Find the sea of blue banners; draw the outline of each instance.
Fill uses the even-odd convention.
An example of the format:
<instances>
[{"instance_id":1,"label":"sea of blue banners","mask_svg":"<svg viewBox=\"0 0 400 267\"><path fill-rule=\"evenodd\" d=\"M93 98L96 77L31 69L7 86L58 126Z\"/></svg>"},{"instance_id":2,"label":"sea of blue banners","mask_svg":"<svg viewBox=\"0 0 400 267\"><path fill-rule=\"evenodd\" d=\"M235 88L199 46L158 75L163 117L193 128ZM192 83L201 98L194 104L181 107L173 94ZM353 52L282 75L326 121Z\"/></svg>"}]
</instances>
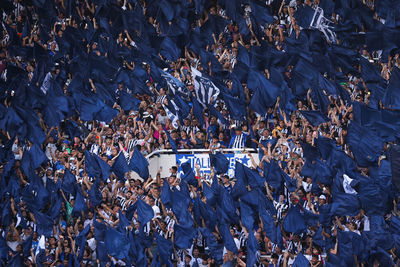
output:
<instances>
[{"instance_id":1,"label":"sea of blue banners","mask_svg":"<svg viewBox=\"0 0 400 267\"><path fill-rule=\"evenodd\" d=\"M249 109L264 115L280 96L280 107L289 112L294 110L295 100L304 100L310 88L312 100L318 109L301 113L314 126L326 122L329 97L339 97L349 105L353 105L353 119L350 123L346 140L354 156L354 160L346 155L336 144L319 137L315 146L303 145L305 162L302 173L317 182L332 185L333 202L320 210L320 223L327 226L335 215L355 215L363 208L371 217L371 230L358 238L344 231L338 235L339 257L332 256L328 264L353 266L354 255L365 261L378 260L383 267L393 265L387 252L392 246L399 247L400 228L397 217L391 216L389 230L382 215L392 209L392 201L398 194L400 176L398 148L392 148L391 153L384 149L384 143L398 141L400 124L400 70L395 66L388 81L382 79L377 68L357 52L365 48L370 52L382 49L382 62L387 64L388 56L398 52L400 41L400 1L375 1L375 11L386 23L373 19L374 14L361 0L341 1L321 0L320 5L327 18L336 13L342 18L333 28L341 44L327 43L319 30L308 28L314 12L309 6L300 6L294 17L303 28L298 37L295 33L284 40L282 50L278 50L262 38L258 38L261 45L239 49L239 56L232 72L224 72L218 61L205 47L213 44L212 34L230 36L224 31L227 23L235 22L246 41L251 37L240 4L248 3L253 11L250 17L254 33L261 37L261 26L276 20L274 16L279 8L279 0L268 6L263 1L223 0L217 2L226 10L228 19L211 14L204 25L189 28L209 5L208 1L150 1L146 14L159 20L162 34L158 34L145 17L137 1L130 1L136 8L122 11L112 0L96 1L95 17L98 23L96 28L90 20L81 28L67 27L62 38L57 36L60 51L53 57L41 45L23 46L15 30L7 24L3 24L12 45L8 51L10 56L21 56L27 61L36 59L37 67L30 82L26 71L10 64L7 68L7 79L0 82L0 129L7 131L12 139L28 140L34 144L21 161L21 168L29 178L29 185L18 196L20 183L12 169L12 140L0 148L0 163L8 162L3 171L1 198L23 198L38 222L38 233L49 236L53 222L58 220L59 214L40 212L48 202L54 211L59 205L59 187L76 198L74 213L78 214L85 209L80 186L75 183L73 175L67 169L62 184L42 186L34 171L47 160L37 145L42 144L46 136L40 125L40 116L49 127L67 123L72 137L80 131L72 118L77 117L84 121L110 122L119 112L113 106L117 98L115 90L120 82L136 94L151 94L146 85L146 80L154 79L160 87L170 88L173 95L169 95L180 109L170 116L176 116L176 120L185 118L191 105L195 116L203 125L202 106L212 105L218 94L226 102L231 118L244 120L247 112L241 83L246 83L252 94ZM240 206L242 224L250 230L247 249L250 253L247 259L249 266L254 263L254 252L258 249L252 233L259 216L266 222L270 222L266 212L275 213L259 182L266 180L273 188L290 187L292 182L274 162L265 165L264 178L240 163L234 162L237 182L230 195L220 191L224 188L214 183L205 190L215 204L215 210L198 199L194 199L194 212L197 218L205 221L206 227L194 229L191 219L185 211L190 200L185 181L179 194L170 194L167 188L162 196L185 225L178 225L175 231L184 235L184 239L177 239L176 246L187 247L196 230L201 231L218 263L222 260L222 246L209 231L217 226L222 234L225 247L233 247L226 233L226 224L238 222L231 207L227 211L216 204L221 200ZM146 238L142 232L135 234L94 224L100 261L107 261L107 254L123 259L133 259L139 267L145 263ZM98 157L86 154L86 171L105 180L112 171L123 181L125 172L133 170L143 178L148 177L148 164L137 150L129 163L121 152L111 168ZM166 68L169 72L169 63L183 56L185 47L201 56L204 71L196 80L195 94L188 93L180 83L160 70ZM39 17L40 40L44 43L50 38L47 33L57 19L54 2L34 0L35 10ZM362 77L371 96L370 106L352 102L348 92L340 85L348 74ZM285 231L303 233L313 220L293 206L284 222ZM130 49L116 45L116 37L125 30L131 32L136 46ZM122 94L121 108L126 112L138 109L139 101L133 96ZM139 221L146 223L151 219L149 206L140 201L132 208L139 212ZM50 81L48 90L44 94L40 88L45 78L57 62L61 73ZM343 174L351 175L357 195L345 193L340 181ZM171 243L157 236L159 253L162 261L169 264L164 251L170 251ZM66 16L80 21L75 0L66 0ZM2 208L1 221L6 227L10 222L10 204L8 199ZM223 85L225 79L233 80L236 90L227 94ZM7 255L5 240L0 236L0 259ZM356 169L356 165L370 168L369 178L360 174ZM98 44L99 55L93 52L86 53L82 47ZM127 71L123 66L123 60L136 62L134 71ZM9 266L22 266L22 258L18 255L9 261ZM293 266L304 266L304 257L299 254ZM214 167L221 173L226 170L226 165L215 162ZM63 87L68 78L68 71L74 75L63 94ZM270 224L271 239L276 238L278 230ZM285 76L286 66L293 66L290 79ZM95 186L90 198L96 200L99 196ZM262 73L267 67L272 76L268 80ZM207 75L209 61L214 74L212 78ZM28 20L21 36L29 35ZM143 66L143 62L151 66L150 74ZM89 79L94 81L96 92L91 89ZM232 166L232 159L228 154L229 170ZM260 211L254 203L264 203ZM58 197L51 198L52 189ZM9 106L2 105L7 98ZM384 155L387 159L377 162ZM195 184L190 176L188 182ZM317 187L313 192L320 193Z\"/></svg>"}]
</instances>

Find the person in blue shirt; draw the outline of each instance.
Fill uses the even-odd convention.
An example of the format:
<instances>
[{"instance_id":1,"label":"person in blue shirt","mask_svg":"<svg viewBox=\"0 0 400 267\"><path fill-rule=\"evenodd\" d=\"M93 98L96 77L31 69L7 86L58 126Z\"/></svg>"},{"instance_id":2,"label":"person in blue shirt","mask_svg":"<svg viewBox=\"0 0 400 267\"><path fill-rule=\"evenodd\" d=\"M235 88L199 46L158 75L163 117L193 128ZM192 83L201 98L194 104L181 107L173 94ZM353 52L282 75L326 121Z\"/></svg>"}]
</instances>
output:
<instances>
[{"instance_id":1,"label":"person in blue shirt","mask_svg":"<svg viewBox=\"0 0 400 267\"><path fill-rule=\"evenodd\" d=\"M207 140L209 140L209 141L214 137L218 136L218 134L219 126L216 119L213 115L210 119L210 123L208 127L207 128Z\"/></svg>"},{"instance_id":2,"label":"person in blue shirt","mask_svg":"<svg viewBox=\"0 0 400 267\"><path fill-rule=\"evenodd\" d=\"M248 134L242 131L242 129L239 125L239 127L236 127L231 135L232 136L229 144L229 148L235 148L240 149L244 148L247 140Z\"/></svg>"}]
</instances>

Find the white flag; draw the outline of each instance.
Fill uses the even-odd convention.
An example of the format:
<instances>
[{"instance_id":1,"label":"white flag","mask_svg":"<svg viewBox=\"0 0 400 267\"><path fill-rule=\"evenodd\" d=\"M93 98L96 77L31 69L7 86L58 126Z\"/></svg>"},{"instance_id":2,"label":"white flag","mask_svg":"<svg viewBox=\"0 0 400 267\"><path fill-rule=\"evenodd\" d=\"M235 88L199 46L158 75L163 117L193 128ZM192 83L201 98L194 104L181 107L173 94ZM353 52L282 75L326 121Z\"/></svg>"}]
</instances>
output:
<instances>
[{"instance_id":1,"label":"white flag","mask_svg":"<svg viewBox=\"0 0 400 267\"><path fill-rule=\"evenodd\" d=\"M345 193L352 194L357 194L357 192L350 186L352 185L350 185L353 180L354 179L351 179L348 175L344 174L343 175L343 186Z\"/></svg>"}]
</instances>

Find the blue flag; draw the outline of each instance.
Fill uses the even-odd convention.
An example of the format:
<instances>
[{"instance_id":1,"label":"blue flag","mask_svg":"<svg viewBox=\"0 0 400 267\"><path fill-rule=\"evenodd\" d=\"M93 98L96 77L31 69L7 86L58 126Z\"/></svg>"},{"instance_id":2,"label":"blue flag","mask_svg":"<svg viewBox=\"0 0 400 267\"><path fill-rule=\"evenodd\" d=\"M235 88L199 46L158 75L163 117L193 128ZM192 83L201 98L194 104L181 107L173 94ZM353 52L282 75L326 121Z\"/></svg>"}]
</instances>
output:
<instances>
[{"instance_id":1,"label":"blue flag","mask_svg":"<svg viewBox=\"0 0 400 267\"><path fill-rule=\"evenodd\" d=\"M248 234L248 236L246 244L247 253L246 262L246 266L255 266L253 265L257 262L257 258L256 254L259 249L259 245L254 235L252 230L250 230Z\"/></svg>"},{"instance_id":2,"label":"blue flag","mask_svg":"<svg viewBox=\"0 0 400 267\"><path fill-rule=\"evenodd\" d=\"M229 167L229 162L227 158L222 153L218 152L214 154L209 154L210 160L210 164L215 170L217 174L221 174L226 173Z\"/></svg>"},{"instance_id":3,"label":"blue flag","mask_svg":"<svg viewBox=\"0 0 400 267\"><path fill-rule=\"evenodd\" d=\"M161 75L165 80L168 86L168 87L174 95L178 94L179 95L185 98L186 98L189 96L189 92L185 85L178 79L174 77L170 74L161 70Z\"/></svg>"},{"instance_id":4,"label":"blue flag","mask_svg":"<svg viewBox=\"0 0 400 267\"><path fill-rule=\"evenodd\" d=\"M126 181L125 174L130 171L127 161L123 152L121 151L115 160L111 168L111 169L115 174L118 178L119 180Z\"/></svg>"},{"instance_id":5,"label":"blue flag","mask_svg":"<svg viewBox=\"0 0 400 267\"><path fill-rule=\"evenodd\" d=\"M141 224L142 226L144 225L152 219L153 219L154 215L154 212L151 206L150 206L141 200L139 198L136 203L137 207L138 220Z\"/></svg>"},{"instance_id":6,"label":"blue flag","mask_svg":"<svg viewBox=\"0 0 400 267\"><path fill-rule=\"evenodd\" d=\"M129 167L134 171L139 174L139 176L145 180L146 180L150 177L148 167L149 164L147 160L140 151L136 148L135 148L129 163Z\"/></svg>"},{"instance_id":7,"label":"blue flag","mask_svg":"<svg viewBox=\"0 0 400 267\"><path fill-rule=\"evenodd\" d=\"M302 253L299 253L296 257L294 262L293 263L292 267L303 267L310 266L310 262L305 257Z\"/></svg>"},{"instance_id":8,"label":"blue flag","mask_svg":"<svg viewBox=\"0 0 400 267\"><path fill-rule=\"evenodd\" d=\"M305 117L312 126L318 126L318 125L329 121L329 118L320 111L312 110L313 111L300 110L301 114Z\"/></svg>"},{"instance_id":9,"label":"blue flag","mask_svg":"<svg viewBox=\"0 0 400 267\"><path fill-rule=\"evenodd\" d=\"M72 213L74 217L75 216L81 216L81 212L86 212L87 210L87 205L85 201L85 199L82 193L80 186L77 185L76 195L75 198L75 202Z\"/></svg>"},{"instance_id":10,"label":"blue flag","mask_svg":"<svg viewBox=\"0 0 400 267\"><path fill-rule=\"evenodd\" d=\"M162 264L166 264L167 267L172 266L173 266L170 260L170 257L173 252L173 248L172 243L169 239L165 239L164 237L160 235L156 235L157 249L158 252L160 256L160 263Z\"/></svg>"},{"instance_id":11,"label":"blue flag","mask_svg":"<svg viewBox=\"0 0 400 267\"><path fill-rule=\"evenodd\" d=\"M360 209L360 204L358 199L356 195L349 194L343 193L337 193L333 195L333 201L331 209L331 214L334 215L345 216L349 215L350 216L354 216L359 213Z\"/></svg>"},{"instance_id":12,"label":"blue flag","mask_svg":"<svg viewBox=\"0 0 400 267\"><path fill-rule=\"evenodd\" d=\"M108 179L111 173L111 168L109 164L103 160L98 156L97 155L93 155L100 169L101 174L101 178L105 181Z\"/></svg>"},{"instance_id":13,"label":"blue flag","mask_svg":"<svg viewBox=\"0 0 400 267\"><path fill-rule=\"evenodd\" d=\"M134 110L135 111L139 109L139 104L140 106L141 101L136 98L124 90L120 92L119 98L120 102L120 105L123 110L128 111Z\"/></svg>"},{"instance_id":14,"label":"blue flag","mask_svg":"<svg viewBox=\"0 0 400 267\"><path fill-rule=\"evenodd\" d=\"M129 241L125 233L120 232L115 229L111 227L106 232L105 244L107 249L108 254L118 259L128 259L128 253L130 245Z\"/></svg>"},{"instance_id":15,"label":"blue flag","mask_svg":"<svg viewBox=\"0 0 400 267\"><path fill-rule=\"evenodd\" d=\"M184 172L184 173L181 177L182 180L187 182L187 183L196 187L198 186L198 182L192 169L191 169L188 171Z\"/></svg>"},{"instance_id":16,"label":"blue flag","mask_svg":"<svg viewBox=\"0 0 400 267\"><path fill-rule=\"evenodd\" d=\"M175 140L174 141L170 134L168 130L166 129L164 129L165 132L167 136L169 142L171 146L171 148L176 155L178 153L177 148L177 146Z\"/></svg>"},{"instance_id":17,"label":"blue flag","mask_svg":"<svg viewBox=\"0 0 400 267\"><path fill-rule=\"evenodd\" d=\"M160 199L164 206L169 209L170 208L171 208L172 201L171 198L171 191L168 182L165 180L163 184L163 186Z\"/></svg>"},{"instance_id":18,"label":"blue flag","mask_svg":"<svg viewBox=\"0 0 400 267\"><path fill-rule=\"evenodd\" d=\"M37 231L39 235L43 235L47 237L49 237L53 235L53 227L54 223L52 218L51 217L38 211L34 213L34 215L36 222L37 227Z\"/></svg>"},{"instance_id":19,"label":"blue flag","mask_svg":"<svg viewBox=\"0 0 400 267\"><path fill-rule=\"evenodd\" d=\"M218 227L219 232L223 240L225 248L230 251L236 254L238 253L238 251L236 245L232 236L229 229L228 225L224 224L219 224Z\"/></svg>"},{"instance_id":20,"label":"blue flag","mask_svg":"<svg viewBox=\"0 0 400 267\"><path fill-rule=\"evenodd\" d=\"M307 228L305 223L303 214L301 214L300 209L298 205L296 205L289 209L289 210L284 220L282 225L284 230L291 233L295 234L299 234L304 232Z\"/></svg>"},{"instance_id":21,"label":"blue flag","mask_svg":"<svg viewBox=\"0 0 400 267\"><path fill-rule=\"evenodd\" d=\"M398 68L394 68L391 74L389 84L387 88L382 102L385 107L392 109L400 110L400 94L398 89L400 85L400 69Z\"/></svg>"},{"instance_id":22,"label":"blue flag","mask_svg":"<svg viewBox=\"0 0 400 267\"><path fill-rule=\"evenodd\" d=\"M179 248L183 249L187 249L191 247L193 242L193 237L194 239L197 234L197 230L194 228L190 226L182 226L179 224L175 224L174 227L175 236L174 245Z\"/></svg>"},{"instance_id":23,"label":"blue flag","mask_svg":"<svg viewBox=\"0 0 400 267\"><path fill-rule=\"evenodd\" d=\"M350 149L354 155L356 161L359 166L364 167L368 166L378 160L380 154L383 147L383 140L367 128L359 125L355 123L350 123L348 130L347 139Z\"/></svg>"},{"instance_id":24,"label":"blue flag","mask_svg":"<svg viewBox=\"0 0 400 267\"><path fill-rule=\"evenodd\" d=\"M63 191L68 193L72 195L75 195L75 191L76 189L75 187L77 183L74 175L67 169L66 168L62 181L62 185L61 187Z\"/></svg>"}]
</instances>

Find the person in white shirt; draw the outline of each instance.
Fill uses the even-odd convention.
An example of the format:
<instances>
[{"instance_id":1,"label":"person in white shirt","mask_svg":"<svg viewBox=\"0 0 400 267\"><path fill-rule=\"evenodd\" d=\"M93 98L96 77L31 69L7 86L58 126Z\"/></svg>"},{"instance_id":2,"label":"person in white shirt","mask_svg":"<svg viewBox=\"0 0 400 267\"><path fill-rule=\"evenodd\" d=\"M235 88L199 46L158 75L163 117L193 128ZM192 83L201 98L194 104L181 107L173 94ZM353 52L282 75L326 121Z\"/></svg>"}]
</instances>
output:
<instances>
[{"instance_id":1,"label":"person in white shirt","mask_svg":"<svg viewBox=\"0 0 400 267\"><path fill-rule=\"evenodd\" d=\"M161 218L161 213L159 208L156 204L155 206L155 201L153 197L148 195L147 197L146 195L146 203L151 206L154 212L154 217L152 218Z\"/></svg>"}]
</instances>

